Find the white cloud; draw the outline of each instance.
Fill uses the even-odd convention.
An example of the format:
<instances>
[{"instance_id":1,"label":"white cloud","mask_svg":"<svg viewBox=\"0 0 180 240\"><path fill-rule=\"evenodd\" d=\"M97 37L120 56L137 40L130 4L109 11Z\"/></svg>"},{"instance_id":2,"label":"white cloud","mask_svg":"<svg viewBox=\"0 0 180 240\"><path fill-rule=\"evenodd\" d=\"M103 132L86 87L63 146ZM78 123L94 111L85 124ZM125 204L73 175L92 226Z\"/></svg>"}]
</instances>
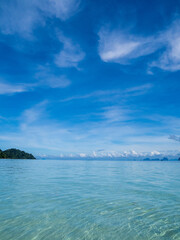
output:
<instances>
[{"instance_id":1,"label":"white cloud","mask_svg":"<svg viewBox=\"0 0 180 240\"><path fill-rule=\"evenodd\" d=\"M32 33L34 29L38 26L44 26L47 17L53 17L58 18L64 21L69 18L77 12L79 8L80 0L36 0L2 0L0 7L0 25L1 31L5 34L13 34L17 33L24 37L32 37Z\"/></svg>"},{"instance_id":2,"label":"white cloud","mask_svg":"<svg viewBox=\"0 0 180 240\"><path fill-rule=\"evenodd\" d=\"M178 159L180 154L180 152L178 151L162 151L160 152L155 150L150 152L137 152L134 150L131 150L127 151L105 151L98 153L100 152L96 151L89 152L86 154L82 153L68 154L59 154L61 155L56 157L58 158L67 159L65 158L72 159L81 159L79 158L86 159L113 159L121 159L132 160L137 159L135 160L154 159L164 159L162 158L167 157L170 159ZM50 156L51 158L53 157L51 156Z\"/></svg>"},{"instance_id":3,"label":"white cloud","mask_svg":"<svg viewBox=\"0 0 180 240\"><path fill-rule=\"evenodd\" d=\"M23 124L20 126L24 128L30 124L31 124L38 121L43 115L44 117L44 111L45 113L46 106L48 102L46 101L44 101L36 105L31 108L24 111L20 119L21 119L21 120Z\"/></svg>"},{"instance_id":4,"label":"white cloud","mask_svg":"<svg viewBox=\"0 0 180 240\"><path fill-rule=\"evenodd\" d=\"M113 122L119 122L126 121L130 119L130 115L129 117L131 111L127 109L123 109L122 107L116 106L112 106L110 107L106 107L102 110L104 110L102 114L101 114L103 118L107 120L107 121L112 123Z\"/></svg>"},{"instance_id":5,"label":"white cloud","mask_svg":"<svg viewBox=\"0 0 180 240\"><path fill-rule=\"evenodd\" d=\"M165 51L163 51L159 59L155 61L150 64L151 67L156 67L160 68L164 70L171 71L176 71L180 70L180 20L176 20L170 27L168 30L163 32L159 37L159 38L161 41L165 46Z\"/></svg>"},{"instance_id":6,"label":"white cloud","mask_svg":"<svg viewBox=\"0 0 180 240\"><path fill-rule=\"evenodd\" d=\"M105 91L101 90L100 91L96 91L89 93L88 93L84 95L78 95L66 98L62 100L62 102L66 102L80 99L85 99L93 97L96 98L100 98L106 96L111 96L111 100L113 95L114 97L115 95L120 93L120 91L118 90L111 90L107 91L109 90Z\"/></svg>"},{"instance_id":7,"label":"white cloud","mask_svg":"<svg viewBox=\"0 0 180 240\"><path fill-rule=\"evenodd\" d=\"M81 153L78 155L82 158L84 158L88 155L87 154Z\"/></svg>"},{"instance_id":8,"label":"white cloud","mask_svg":"<svg viewBox=\"0 0 180 240\"><path fill-rule=\"evenodd\" d=\"M9 95L32 91L36 89L41 87L56 88L63 88L68 87L71 83L72 82L68 79L67 79L65 75L56 76L55 74L52 74L46 71L40 71L36 74L35 78L37 79L37 82L33 83L10 83L3 81L0 78L0 95Z\"/></svg>"},{"instance_id":9,"label":"white cloud","mask_svg":"<svg viewBox=\"0 0 180 240\"><path fill-rule=\"evenodd\" d=\"M64 21L71 17L72 16L78 11L80 3L80 0L44 0L44 2L41 0L42 1L38 1L38 5L40 9L44 11L45 13L49 13L52 16L54 16Z\"/></svg>"},{"instance_id":10,"label":"white cloud","mask_svg":"<svg viewBox=\"0 0 180 240\"><path fill-rule=\"evenodd\" d=\"M146 84L145 84L129 88L124 91L124 93L126 97L139 96L147 93L149 89L150 90L153 86L153 85L149 83L148 83Z\"/></svg>"},{"instance_id":11,"label":"white cloud","mask_svg":"<svg viewBox=\"0 0 180 240\"><path fill-rule=\"evenodd\" d=\"M161 154L160 152L155 150L156 151L152 151L150 154L150 156L157 156Z\"/></svg>"},{"instance_id":12,"label":"white cloud","mask_svg":"<svg viewBox=\"0 0 180 240\"><path fill-rule=\"evenodd\" d=\"M138 93L142 91L144 92L144 90L150 90L148 89L152 88L152 84L148 84L150 83L146 84L140 85L133 87L129 88L124 91L127 93L135 93L133 92L137 93L138 91Z\"/></svg>"},{"instance_id":13,"label":"white cloud","mask_svg":"<svg viewBox=\"0 0 180 240\"><path fill-rule=\"evenodd\" d=\"M99 101L103 101L107 102L107 101L111 102L120 98L121 99L125 98L138 96L146 94L153 86L152 84L148 83L146 84L140 85L129 88L123 90L119 89L113 90L101 90L88 93L84 95L79 95L68 97L60 101L65 102L82 99L95 98L99 100Z\"/></svg>"},{"instance_id":14,"label":"white cloud","mask_svg":"<svg viewBox=\"0 0 180 240\"><path fill-rule=\"evenodd\" d=\"M12 94L24 92L29 91L29 89L27 85L23 84L12 84L1 82L0 83L0 95Z\"/></svg>"},{"instance_id":15,"label":"white cloud","mask_svg":"<svg viewBox=\"0 0 180 240\"><path fill-rule=\"evenodd\" d=\"M99 33L99 54L102 60L106 62L114 62L124 64L129 64L131 59L139 58L139 57L151 54L152 53L160 47L160 43L155 38L151 37L144 38L126 34L121 31L117 30L111 31L107 29L103 28L102 28Z\"/></svg>"},{"instance_id":16,"label":"white cloud","mask_svg":"<svg viewBox=\"0 0 180 240\"><path fill-rule=\"evenodd\" d=\"M148 74L153 74L152 68L157 67L167 71L176 71L180 70L180 20L176 19L168 28L160 32L148 37L140 37L136 35L128 34L123 32L118 29L112 31L106 28L102 28L99 33L99 46L98 50L101 58L104 62L113 62L121 64L132 64L134 60L139 58L153 53L159 50L159 58L155 60L148 64L149 65Z\"/></svg>"},{"instance_id":17,"label":"white cloud","mask_svg":"<svg viewBox=\"0 0 180 240\"><path fill-rule=\"evenodd\" d=\"M70 80L66 78L67 77L63 75L58 77L54 75L50 75L47 80L48 87L49 86L52 88L64 88L70 85L71 83L71 81Z\"/></svg>"},{"instance_id":18,"label":"white cloud","mask_svg":"<svg viewBox=\"0 0 180 240\"><path fill-rule=\"evenodd\" d=\"M60 34L59 37L59 41L63 44L63 48L59 53L55 55L55 62L57 66L62 67L76 67L77 69L79 62L80 62L84 59L85 55L85 53L83 52L78 44L74 44L70 39L66 37L62 34Z\"/></svg>"},{"instance_id":19,"label":"white cloud","mask_svg":"<svg viewBox=\"0 0 180 240\"><path fill-rule=\"evenodd\" d=\"M30 36L33 29L36 24L42 24L42 18L39 14L33 0L31 1L23 0L11 0L9 1L3 0L1 1L0 14L0 26L2 33L7 34L13 34L18 33L24 36Z\"/></svg>"},{"instance_id":20,"label":"white cloud","mask_svg":"<svg viewBox=\"0 0 180 240\"><path fill-rule=\"evenodd\" d=\"M39 66L37 73L36 72L35 77L38 81L37 85L40 86L46 86L52 88L63 88L68 87L71 83L71 81L64 75L60 75L52 73L48 67Z\"/></svg>"},{"instance_id":21,"label":"white cloud","mask_svg":"<svg viewBox=\"0 0 180 240\"><path fill-rule=\"evenodd\" d=\"M127 156L130 154L135 157L140 152L152 152L156 151L177 150L179 147L179 142L168 139L168 135L173 131L180 132L177 128L173 130L174 121L169 122L168 119L162 125L153 125L153 120L148 124L142 124L141 120L142 116L139 114L133 114L133 110L129 110L121 113L120 108L115 107L99 109L98 121L91 121L91 118L86 121L72 124L72 120L61 118L60 114L58 121L51 118L52 114L49 113L51 102L44 101L27 109L17 118L9 119L9 121L14 121L10 130L0 128L0 140L10 146L20 146L24 148L31 148L35 152L48 154L49 152L53 152L53 154L63 154L64 156L68 153L72 153L76 155L79 153L84 153L87 157L90 155L95 157L104 156L113 156ZM156 121L161 121L160 118L156 118Z\"/></svg>"}]
</instances>

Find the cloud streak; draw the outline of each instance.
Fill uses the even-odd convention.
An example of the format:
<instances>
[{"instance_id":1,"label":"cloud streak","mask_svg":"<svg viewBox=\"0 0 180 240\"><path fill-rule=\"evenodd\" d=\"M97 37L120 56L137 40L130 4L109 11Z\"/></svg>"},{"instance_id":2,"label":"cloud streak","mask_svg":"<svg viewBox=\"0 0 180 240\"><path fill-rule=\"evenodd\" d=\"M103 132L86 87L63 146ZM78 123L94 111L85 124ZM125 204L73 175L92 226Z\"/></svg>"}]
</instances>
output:
<instances>
[{"instance_id":1,"label":"cloud streak","mask_svg":"<svg viewBox=\"0 0 180 240\"><path fill-rule=\"evenodd\" d=\"M55 55L55 63L58 67L62 67L64 68L69 67L73 67L78 68L78 64L84 59L85 55L85 53L83 52L78 44L74 44L71 39L70 39L66 37L61 33L60 35L59 33L59 41L63 44L63 48L62 49L59 53Z\"/></svg>"},{"instance_id":2,"label":"cloud streak","mask_svg":"<svg viewBox=\"0 0 180 240\"><path fill-rule=\"evenodd\" d=\"M33 88L26 86L28 85L22 84L11 84L3 82L0 82L0 95L8 95L18 93L26 92L31 90Z\"/></svg>"},{"instance_id":3,"label":"cloud streak","mask_svg":"<svg viewBox=\"0 0 180 240\"><path fill-rule=\"evenodd\" d=\"M178 20L174 21L168 30L160 34L159 38L165 48L165 51L163 51L159 59L155 61L150 64L151 67L157 67L167 71L172 71L172 72L180 70L180 19L176 19Z\"/></svg>"},{"instance_id":4,"label":"cloud streak","mask_svg":"<svg viewBox=\"0 0 180 240\"><path fill-rule=\"evenodd\" d=\"M160 46L160 44L159 40L153 37L147 37L149 38L135 36L126 34L122 31L118 30L114 30L112 31L108 29L102 28L99 33L99 54L101 58L104 62L114 62L122 64L130 64L132 59L134 59L151 54L152 53L157 50Z\"/></svg>"},{"instance_id":5,"label":"cloud streak","mask_svg":"<svg viewBox=\"0 0 180 240\"><path fill-rule=\"evenodd\" d=\"M63 21L67 20L68 19L74 15L78 10L80 6L80 0L65 0L67 1L61 0L45 0L43 1L35 1L37 2L37 6L45 13L47 13L47 15L55 17L60 19Z\"/></svg>"},{"instance_id":6,"label":"cloud streak","mask_svg":"<svg viewBox=\"0 0 180 240\"><path fill-rule=\"evenodd\" d=\"M129 110L129 109L117 106L110 106L112 107L107 107L103 108L103 113L101 114L104 119L108 122L110 123L117 122L123 122L127 121L126 122L131 119L133 118L130 115L132 111Z\"/></svg>"},{"instance_id":7,"label":"cloud streak","mask_svg":"<svg viewBox=\"0 0 180 240\"><path fill-rule=\"evenodd\" d=\"M35 0L13 0L5 1L7 0L2 0L0 8L0 28L3 34L11 35L12 34L19 34L26 38L32 38L32 34L34 29L39 26L44 26L47 18L51 18L54 17L64 21L71 17L78 11L80 4L80 0Z\"/></svg>"},{"instance_id":8,"label":"cloud streak","mask_svg":"<svg viewBox=\"0 0 180 240\"><path fill-rule=\"evenodd\" d=\"M169 27L169 28L165 30L155 34L152 36L144 36L134 35L130 34L118 29L114 30L109 29L104 27L98 32L99 38L99 45L98 50L100 58L105 62L112 62L126 65L133 64L135 60L146 56L154 53L159 51L159 57L155 60L148 63L149 69L156 67L168 71L176 71L180 70L180 20L176 19Z\"/></svg>"},{"instance_id":9,"label":"cloud streak","mask_svg":"<svg viewBox=\"0 0 180 240\"><path fill-rule=\"evenodd\" d=\"M57 76L57 75L50 73L49 73L46 71L39 71L35 76L35 77L37 80L36 82L32 83L16 83L14 84L6 82L1 80L0 83L0 95L11 95L26 92L34 91L39 88L64 88L68 87L71 83L71 81L64 75Z\"/></svg>"},{"instance_id":10,"label":"cloud streak","mask_svg":"<svg viewBox=\"0 0 180 240\"><path fill-rule=\"evenodd\" d=\"M149 83L141 85L140 85L129 88L127 88L123 90L119 89L113 90L101 90L88 93L84 95L80 95L69 97L65 99L61 100L61 102L66 102L70 101L83 99L94 98L98 99L101 101L107 100L111 101L115 99L133 97L143 95L147 93L152 87L153 89L153 85Z\"/></svg>"},{"instance_id":11,"label":"cloud streak","mask_svg":"<svg viewBox=\"0 0 180 240\"><path fill-rule=\"evenodd\" d=\"M46 67L40 66L38 69L36 74L35 75L35 79L37 79L37 86L43 86L51 88L64 88L68 87L71 83L71 82L65 75L61 75L53 73L48 67Z\"/></svg>"},{"instance_id":12,"label":"cloud streak","mask_svg":"<svg viewBox=\"0 0 180 240\"><path fill-rule=\"evenodd\" d=\"M123 152L124 156L133 149L137 150L130 153L131 155L136 156L138 152L144 152L146 151L154 153L165 150L167 145L173 150L177 149L177 144L170 141L164 131L165 130L164 126L147 126L143 125L137 121L142 116L135 114L136 112L132 109L124 108L126 107L113 106L99 109L99 112L96 112L98 118L96 122L89 120L84 122L71 124L72 122L57 120L50 118L49 108L52 103L48 101L44 101L27 109L16 119L13 118L11 121L15 121L14 125L8 133L5 129L1 129L0 138L2 142L8 142L8 144L16 147L20 146L27 149L29 148L33 148L35 153L44 153L44 151L47 153L53 151L53 154L60 153L67 155L66 148L69 153L76 154L81 153L81 157L83 157L85 153L88 157L91 151L95 157L100 156L105 156L114 157ZM165 128L170 129L170 124ZM97 150L101 148L101 152Z\"/></svg>"}]
</instances>

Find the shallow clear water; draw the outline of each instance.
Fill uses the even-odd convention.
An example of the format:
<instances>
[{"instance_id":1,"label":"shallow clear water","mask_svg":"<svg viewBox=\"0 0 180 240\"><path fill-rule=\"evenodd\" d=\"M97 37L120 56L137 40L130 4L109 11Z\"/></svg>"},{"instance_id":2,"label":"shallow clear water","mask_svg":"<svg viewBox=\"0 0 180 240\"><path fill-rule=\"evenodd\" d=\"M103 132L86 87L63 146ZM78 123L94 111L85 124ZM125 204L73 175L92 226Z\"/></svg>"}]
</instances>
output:
<instances>
[{"instance_id":1,"label":"shallow clear water","mask_svg":"<svg viewBox=\"0 0 180 240\"><path fill-rule=\"evenodd\" d=\"M119 240L145 240L164 239L171 240L173 239L180 240L180 162L144 162L90 161L21 160L0 160L0 240L28 240L32 239L41 240L69 240L73 239L88 240Z\"/></svg>"}]
</instances>

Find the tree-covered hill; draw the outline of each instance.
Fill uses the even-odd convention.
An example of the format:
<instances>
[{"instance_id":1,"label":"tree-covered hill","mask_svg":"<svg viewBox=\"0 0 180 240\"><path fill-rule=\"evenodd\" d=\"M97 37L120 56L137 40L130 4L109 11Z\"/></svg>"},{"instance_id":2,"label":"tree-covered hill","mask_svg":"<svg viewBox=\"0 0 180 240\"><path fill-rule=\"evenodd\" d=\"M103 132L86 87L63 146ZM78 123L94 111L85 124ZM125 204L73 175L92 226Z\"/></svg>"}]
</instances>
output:
<instances>
[{"instance_id":1,"label":"tree-covered hill","mask_svg":"<svg viewBox=\"0 0 180 240\"><path fill-rule=\"evenodd\" d=\"M12 149L14 148L10 149L4 151L0 150L0 159L35 159L35 157L31 154L25 152L17 149Z\"/></svg>"}]
</instances>

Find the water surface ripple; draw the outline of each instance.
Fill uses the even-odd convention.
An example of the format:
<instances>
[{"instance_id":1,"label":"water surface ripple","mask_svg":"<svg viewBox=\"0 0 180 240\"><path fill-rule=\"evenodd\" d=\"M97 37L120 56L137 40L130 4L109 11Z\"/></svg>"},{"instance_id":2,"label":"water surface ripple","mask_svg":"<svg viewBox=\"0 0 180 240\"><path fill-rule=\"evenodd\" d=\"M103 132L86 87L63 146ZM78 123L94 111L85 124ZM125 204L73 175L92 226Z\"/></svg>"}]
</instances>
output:
<instances>
[{"instance_id":1,"label":"water surface ripple","mask_svg":"<svg viewBox=\"0 0 180 240\"><path fill-rule=\"evenodd\" d=\"M180 162L148 162L86 161L29 160L0 160L0 240L7 240L82 240L160 240L180 240Z\"/></svg>"}]
</instances>

